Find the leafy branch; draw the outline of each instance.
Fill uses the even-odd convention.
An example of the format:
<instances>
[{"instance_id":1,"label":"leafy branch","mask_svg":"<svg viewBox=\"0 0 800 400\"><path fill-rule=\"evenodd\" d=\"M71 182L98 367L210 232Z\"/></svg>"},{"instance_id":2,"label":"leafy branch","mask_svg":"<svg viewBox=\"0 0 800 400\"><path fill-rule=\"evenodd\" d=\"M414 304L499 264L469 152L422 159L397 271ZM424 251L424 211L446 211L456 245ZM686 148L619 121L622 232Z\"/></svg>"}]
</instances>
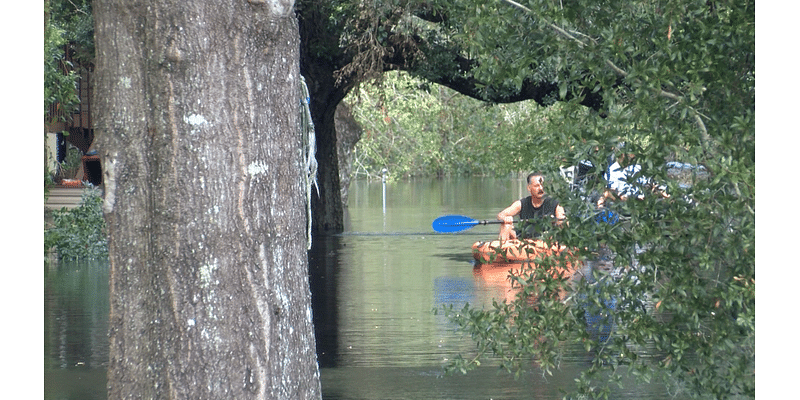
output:
<instances>
[{"instance_id":1,"label":"leafy branch","mask_svg":"<svg viewBox=\"0 0 800 400\"><path fill-rule=\"evenodd\" d=\"M586 49L589 45L577 37L579 35L592 41L594 45L598 45L597 41L589 36L576 31L572 33L550 21L542 15L535 12L531 9L513 0L499 0L535 16L542 22L560 36L577 44L580 49ZM690 112L695 123L701 134L703 141L704 149L708 150L708 146L711 140L705 124L702 119L702 114L693 107L686 105L686 107ZM685 104L684 96L659 88L654 90L657 95L674 101L680 103ZM620 67L610 59L606 58L603 61L605 65L611 69L614 73L623 78L629 78L629 73L624 69ZM641 83L638 79L635 83Z\"/></svg>"}]
</instances>

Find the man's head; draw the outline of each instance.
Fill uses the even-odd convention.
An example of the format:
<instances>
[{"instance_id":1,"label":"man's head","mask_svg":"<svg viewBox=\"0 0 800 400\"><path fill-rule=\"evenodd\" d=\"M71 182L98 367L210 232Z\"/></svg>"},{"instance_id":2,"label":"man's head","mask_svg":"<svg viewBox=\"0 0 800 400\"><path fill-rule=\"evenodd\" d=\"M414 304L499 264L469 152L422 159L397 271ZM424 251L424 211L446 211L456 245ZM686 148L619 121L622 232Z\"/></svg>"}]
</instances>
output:
<instances>
[{"instance_id":1,"label":"man's head","mask_svg":"<svg viewBox=\"0 0 800 400\"><path fill-rule=\"evenodd\" d=\"M625 166L632 164L635 157L636 156L632 153L628 153L622 152L617 155L617 161L620 165Z\"/></svg>"},{"instance_id":2,"label":"man's head","mask_svg":"<svg viewBox=\"0 0 800 400\"><path fill-rule=\"evenodd\" d=\"M538 172L535 172L528 175L527 180L527 187L532 197L537 198L543 198L545 194L544 190L543 185L544 178L542 173Z\"/></svg>"}]
</instances>

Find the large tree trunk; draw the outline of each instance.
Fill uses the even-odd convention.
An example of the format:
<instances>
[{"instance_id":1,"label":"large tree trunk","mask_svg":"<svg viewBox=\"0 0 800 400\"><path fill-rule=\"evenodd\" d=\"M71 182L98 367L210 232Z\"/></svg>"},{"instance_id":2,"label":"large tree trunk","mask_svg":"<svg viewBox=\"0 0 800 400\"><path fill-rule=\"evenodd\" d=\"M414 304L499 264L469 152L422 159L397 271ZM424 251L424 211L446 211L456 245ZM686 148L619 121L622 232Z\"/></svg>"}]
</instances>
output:
<instances>
[{"instance_id":1,"label":"large tree trunk","mask_svg":"<svg viewBox=\"0 0 800 400\"><path fill-rule=\"evenodd\" d=\"M105 212L109 229L111 311L108 398L113 399L304 399L321 397L312 323L307 272L304 171L300 125L299 35L292 0L220 2L197 0L96 0L95 4L97 69L97 146L105 162Z\"/></svg>"}]
</instances>

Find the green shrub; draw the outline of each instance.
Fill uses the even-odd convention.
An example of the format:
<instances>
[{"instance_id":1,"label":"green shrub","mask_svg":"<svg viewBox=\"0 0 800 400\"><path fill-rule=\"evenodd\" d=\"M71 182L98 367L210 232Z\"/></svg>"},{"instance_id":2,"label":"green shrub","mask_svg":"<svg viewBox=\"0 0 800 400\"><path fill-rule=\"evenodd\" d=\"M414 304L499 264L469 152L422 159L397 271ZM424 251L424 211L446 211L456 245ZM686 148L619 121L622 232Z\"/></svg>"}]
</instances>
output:
<instances>
[{"instance_id":1,"label":"green shrub","mask_svg":"<svg viewBox=\"0 0 800 400\"><path fill-rule=\"evenodd\" d=\"M44 237L45 252L55 249L60 258L65 260L88 259L96 259L108 256L106 229L101 207L103 201L98 189L87 189L83 194L80 206L70 210L63 208L52 213L52 223L50 228L45 230Z\"/></svg>"}]
</instances>

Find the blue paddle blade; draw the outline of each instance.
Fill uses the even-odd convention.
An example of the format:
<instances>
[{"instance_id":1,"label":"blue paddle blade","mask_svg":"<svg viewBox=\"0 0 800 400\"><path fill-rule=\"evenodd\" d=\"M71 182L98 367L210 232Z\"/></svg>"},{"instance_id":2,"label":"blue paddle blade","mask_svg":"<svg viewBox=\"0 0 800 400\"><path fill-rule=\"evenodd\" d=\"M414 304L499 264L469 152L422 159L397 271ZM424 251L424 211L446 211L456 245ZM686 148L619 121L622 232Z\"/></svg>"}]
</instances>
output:
<instances>
[{"instance_id":1,"label":"blue paddle blade","mask_svg":"<svg viewBox=\"0 0 800 400\"><path fill-rule=\"evenodd\" d=\"M480 221L465 216L457 215L446 215L433 220L432 227L436 232L447 233L457 232L468 229L480 223Z\"/></svg>"},{"instance_id":2,"label":"blue paddle blade","mask_svg":"<svg viewBox=\"0 0 800 400\"><path fill-rule=\"evenodd\" d=\"M604 222L610 225L614 225L615 223L619 221L619 215L611 210L604 210L595 215L595 223L599 223Z\"/></svg>"}]
</instances>

